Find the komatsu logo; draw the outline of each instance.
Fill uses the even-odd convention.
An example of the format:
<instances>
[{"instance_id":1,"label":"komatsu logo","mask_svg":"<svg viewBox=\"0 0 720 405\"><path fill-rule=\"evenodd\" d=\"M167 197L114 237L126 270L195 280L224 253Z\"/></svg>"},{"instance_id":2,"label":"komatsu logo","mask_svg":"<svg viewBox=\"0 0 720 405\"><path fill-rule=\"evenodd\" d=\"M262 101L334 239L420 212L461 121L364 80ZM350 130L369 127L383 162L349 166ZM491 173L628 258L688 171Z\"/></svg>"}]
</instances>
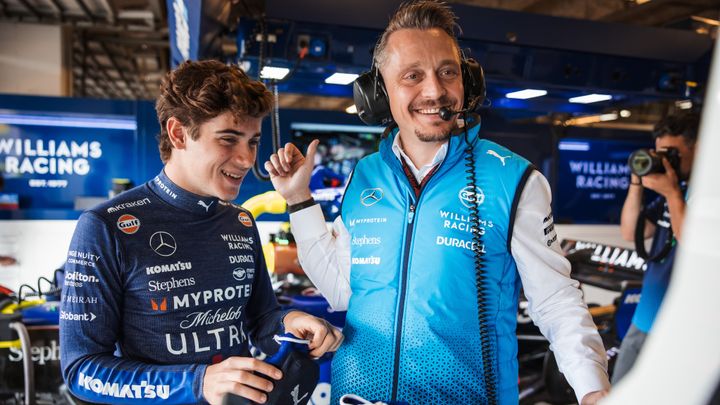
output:
<instances>
[{"instance_id":1,"label":"komatsu logo","mask_svg":"<svg viewBox=\"0 0 720 405\"><path fill-rule=\"evenodd\" d=\"M380 257L371 256L369 257L354 257L351 259L351 263L357 265L378 265L382 262Z\"/></svg>"},{"instance_id":2,"label":"komatsu logo","mask_svg":"<svg viewBox=\"0 0 720 405\"><path fill-rule=\"evenodd\" d=\"M162 273L169 272L183 271L192 269L192 262L183 262L179 261L175 263L159 265L154 266L146 267L146 274L150 275Z\"/></svg>"},{"instance_id":3,"label":"komatsu logo","mask_svg":"<svg viewBox=\"0 0 720 405\"><path fill-rule=\"evenodd\" d=\"M89 390L99 395L107 396L115 398L129 398L138 399L145 398L150 399L157 398L168 399L170 395L170 389L169 385L151 385L146 381L142 381L138 384L124 384L105 382L91 376L87 376L81 372L79 373L78 382L79 387Z\"/></svg>"}]
</instances>

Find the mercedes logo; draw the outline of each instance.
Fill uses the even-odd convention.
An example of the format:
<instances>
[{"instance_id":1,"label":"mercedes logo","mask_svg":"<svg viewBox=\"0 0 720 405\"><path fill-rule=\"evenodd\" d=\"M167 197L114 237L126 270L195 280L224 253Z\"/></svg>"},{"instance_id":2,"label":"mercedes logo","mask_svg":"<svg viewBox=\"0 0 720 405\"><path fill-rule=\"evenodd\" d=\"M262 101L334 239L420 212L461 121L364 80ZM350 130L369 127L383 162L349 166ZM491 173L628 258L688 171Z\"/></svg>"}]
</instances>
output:
<instances>
[{"instance_id":1,"label":"mercedes logo","mask_svg":"<svg viewBox=\"0 0 720 405\"><path fill-rule=\"evenodd\" d=\"M360 197L362 205L369 207L375 204L380 201L383 197L383 193L382 189L378 188L367 189L363 190Z\"/></svg>"},{"instance_id":2,"label":"mercedes logo","mask_svg":"<svg viewBox=\"0 0 720 405\"><path fill-rule=\"evenodd\" d=\"M166 257L170 256L174 254L177 248L176 242L174 238L170 233L162 231L158 231L153 234L150 239L150 246L157 254L161 256Z\"/></svg>"}]
</instances>

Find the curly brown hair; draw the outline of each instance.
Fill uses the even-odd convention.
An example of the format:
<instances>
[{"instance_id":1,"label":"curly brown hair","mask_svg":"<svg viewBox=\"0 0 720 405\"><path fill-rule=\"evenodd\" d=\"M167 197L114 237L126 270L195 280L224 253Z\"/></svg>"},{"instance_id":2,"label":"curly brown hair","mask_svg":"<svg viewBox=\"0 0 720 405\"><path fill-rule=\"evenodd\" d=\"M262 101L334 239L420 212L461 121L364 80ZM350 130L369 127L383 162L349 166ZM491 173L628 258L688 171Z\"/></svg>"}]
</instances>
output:
<instances>
[{"instance_id":1,"label":"curly brown hair","mask_svg":"<svg viewBox=\"0 0 720 405\"><path fill-rule=\"evenodd\" d=\"M187 61L165 75L162 82L159 96L155 105L161 129L158 139L161 160L165 163L171 156L173 147L170 141L166 127L167 121L174 116L188 131L193 140L198 139L200 125L228 111L232 112L238 122L249 116L259 118L268 114L272 105L272 95L262 83L251 79L237 66L224 64L215 60Z\"/></svg>"}]
</instances>

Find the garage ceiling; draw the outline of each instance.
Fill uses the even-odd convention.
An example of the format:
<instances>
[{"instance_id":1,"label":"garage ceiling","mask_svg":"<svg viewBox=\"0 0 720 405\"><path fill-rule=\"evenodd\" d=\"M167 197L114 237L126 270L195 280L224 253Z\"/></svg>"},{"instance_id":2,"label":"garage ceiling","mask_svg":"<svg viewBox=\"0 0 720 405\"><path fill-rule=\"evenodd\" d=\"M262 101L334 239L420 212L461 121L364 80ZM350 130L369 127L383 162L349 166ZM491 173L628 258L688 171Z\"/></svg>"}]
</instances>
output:
<instances>
[{"instance_id":1,"label":"garage ceiling","mask_svg":"<svg viewBox=\"0 0 720 405\"><path fill-rule=\"evenodd\" d=\"M169 48L166 5L164 0L0 0L0 21L49 24L66 26L72 32L71 65L73 80L73 96L83 97L133 99L154 99L158 91L160 80L169 67ZM456 0L450 2L461 4L572 18L693 30L716 37L720 0ZM307 105L307 101L294 97L281 97L283 106ZM320 108L338 109L339 102L328 97L328 106L317 100L312 103ZM240 6L241 0L232 0L232 4Z\"/></svg>"}]
</instances>

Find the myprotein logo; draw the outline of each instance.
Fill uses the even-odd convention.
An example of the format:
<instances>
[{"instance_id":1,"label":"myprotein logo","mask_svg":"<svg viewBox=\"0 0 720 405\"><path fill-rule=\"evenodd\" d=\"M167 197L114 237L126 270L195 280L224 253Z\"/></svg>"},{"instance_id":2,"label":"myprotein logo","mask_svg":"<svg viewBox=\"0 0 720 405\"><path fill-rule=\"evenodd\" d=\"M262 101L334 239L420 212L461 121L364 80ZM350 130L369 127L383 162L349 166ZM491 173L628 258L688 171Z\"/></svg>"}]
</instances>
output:
<instances>
[{"instance_id":1,"label":"myprotein logo","mask_svg":"<svg viewBox=\"0 0 720 405\"><path fill-rule=\"evenodd\" d=\"M117 221L117 226L119 230L126 234L132 234L136 233L139 229L141 224L140 220L136 217L132 215L128 214L124 214L119 217Z\"/></svg>"},{"instance_id":2,"label":"myprotein logo","mask_svg":"<svg viewBox=\"0 0 720 405\"><path fill-rule=\"evenodd\" d=\"M60 311L60 315L59 319L69 321L91 322L97 317L93 312L80 314L78 313L73 313L64 311Z\"/></svg>"},{"instance_id":3,"label":"myprotein logo","mask_svg":"<svg viewBox=\"0 0 720 405\"><path fill-rule=\"evenodd\" d=\"M379 217L375 217L373 218L353 218L349 219L349 226L353 227L353 226L357 225L366 224L376 224L385 223L387 222L387 218Z\"/></svg>"},{"instance_id":4,"label":"myprotein logo","mask_svg":"<svg viewBox=\"0 0 720 405\"><path fill-rule=\"evenodd\" d=\"M354 236L351 241L351 244L355 246L376 245L380 245L381 243L381 238L379 237L369 237L365 235L361 235L363 236Z\"/></svg>"},{"instance_id":5,"label":"myprotein logo","mask_svg":"<svg viewBox=\"0 0 720 405\"><path fill-rule=\"evenodd\" d=\"M99 395L116 398L151 399L155 398L168 399L170 395L170 389L169 385L153 385L144 380L136 384L121 384L116 382L112 383L98 379L92 376L87 376L80 371L78 378L78 383L79 387L93 392Z\"/></svg>"},{"instance_id":6,"label":"myprotein logo","mask_svg":"<svg viewBox=\"0 0 720 405\"><path fill-rule=\"evenodd\" d=\"M459 191L458 196L460 201L465 207L470 208L476 203L480 205L484 202L485 196L483 191L479 187L467 186Z\"/></svg>"},{"instance_id":7,"label":"myprotein logo","mask_svg":"<svg viewBox=\"0 0 720 405\"><path fill-rule=\"evenodd\" d=\"M252 289L251 283L227 287L201 291L172 297L173 309L188 308L192 308L205 305L235 300L248 297L250 296Z\"/></svg>"},{"instance_id":8,"label":"myprotein logo","mask_svg":"<svg viewBox=\"0 0 720 405\"><path fill-rule=\"evenodd\" d=\"M241 224L247 227L252 227L252 220L248 214L244 212L240 212L238 215L238 219Z\"/></svg>"},{"instance_id":9,"label":"myprotein logo","mask_svg":"<svg viewBox=\"0 0 720 405\"><path fill-rule=\"evenodd\" d=\"M369 207L377 203L382 200L383 196L383 190L380 188L370 188L362 191L360 197L360 201L363 206Z\"/></svg>"},{"instance_id":10,"label":"myprotein logo","mask_svg":"<svg viewBox=\"0 0 720 405\"><path fill-rule=\"evenodd\" d=\"M157 299L159 300L153 299L151 297L151 307L153 311L163 311L161 312L167 311L167 298Z\"/></svg>"},{"instance_id":11,"label":"myprotein logo","mask_svg":"<svg viewBox=\"0 0 720 405\"><path fill-rule=\"evenodd\" d=\"M158 231L153 234L150 239L149 243L154 252L163 257L168 257L174 254L177 248L177 244L174 237L170 233L163 231Z\"/></svg>"}]
</instances>

